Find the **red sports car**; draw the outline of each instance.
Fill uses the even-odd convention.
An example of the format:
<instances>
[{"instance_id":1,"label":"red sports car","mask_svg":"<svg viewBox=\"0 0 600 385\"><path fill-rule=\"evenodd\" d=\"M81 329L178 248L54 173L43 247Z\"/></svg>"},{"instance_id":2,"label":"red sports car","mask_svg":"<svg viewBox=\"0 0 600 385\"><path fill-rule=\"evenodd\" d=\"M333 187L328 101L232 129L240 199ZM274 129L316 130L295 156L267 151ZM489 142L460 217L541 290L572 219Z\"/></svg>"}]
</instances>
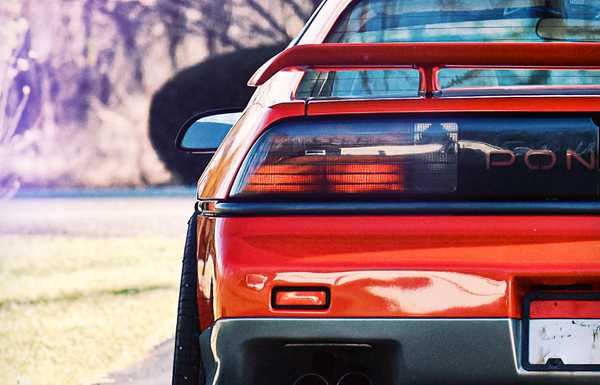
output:
<instances>
[{"instance_id":1,"label":"red sports car","mask_svg":"<svg viewBox=\"0 0 600 385\"><path fill-rule=\"evenodd\" d=\"M190 152L215 152L199 181L197 210L190 220L182 272L173 384L231 385L472 384L600 384L600 173L599 169L600 95L600 1L576 0L326 0L287 49L260 68L248 83L258 89L244 111L224 111L194 116L179 134L178 147Z\"/></svg>"}]
</instances>

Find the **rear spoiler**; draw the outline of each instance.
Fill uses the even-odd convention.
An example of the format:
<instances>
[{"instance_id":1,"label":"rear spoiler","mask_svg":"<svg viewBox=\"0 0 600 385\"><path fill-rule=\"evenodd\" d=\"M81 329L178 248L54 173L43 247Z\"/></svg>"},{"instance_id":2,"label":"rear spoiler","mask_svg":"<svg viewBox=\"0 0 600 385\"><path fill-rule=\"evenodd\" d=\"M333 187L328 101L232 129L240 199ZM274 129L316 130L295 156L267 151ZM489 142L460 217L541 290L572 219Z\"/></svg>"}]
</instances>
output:
<instances>
[{"instance_id":1,"label":"rear spoiler","mask_svg":"<svg viewBox=\"0 0 600 385\"><path fill-rule=\"evenodd\" d=\"M440 68L451 66L469 67L554 68L600 69L600 43L544 42L525 43L521 42L445 42L441 43L334 43L297 45L283 51L261 67L248 82L249 86L260 86L281 70L328 69L363 69L387 67L407 67L420 69L421 77L421 91L428 95L439 89L436 83L436 73Z\"/></svg>"}]
</instances>

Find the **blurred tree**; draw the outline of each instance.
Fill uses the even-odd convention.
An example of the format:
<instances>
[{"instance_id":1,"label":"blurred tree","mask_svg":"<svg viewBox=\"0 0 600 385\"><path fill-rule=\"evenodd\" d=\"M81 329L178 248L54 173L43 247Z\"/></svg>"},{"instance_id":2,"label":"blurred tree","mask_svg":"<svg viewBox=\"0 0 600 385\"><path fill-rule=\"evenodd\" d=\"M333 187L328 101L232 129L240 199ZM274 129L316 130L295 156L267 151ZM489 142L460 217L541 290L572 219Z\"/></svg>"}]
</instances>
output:
<instances>
[{"instance_id":1,"label":"blurred tree","mask_svg":"<svg viewBox=\"0 0 600 385\"><path fill-rule=\"evenodd\" d=\"M0 142L0 154L9 154L19 162L3 162L4 174L17 175L23 184L29 186L48 186L52 185L79 186L139 185L161 183L168 181L162 164L151 147L147 128L148 112L147 106L153 92L178 69L220 53L288 41L299 29L314 6L313 0L60 0L47 1L26 0L0 1L0 19L5 27L0 32L0 70L10 75L10 84L0 91L2 121L11 128ZM260 57L246 73L251 73L265 57ZM13 39L8 35L19 30L19 39ZM239 80L240 88L246 79Z\"/></svg>"},{"instance_id":2,"label":"blurred tree","mask_svg":"<svg viewBox=\"0 0 600 385\"><path fill-rule=\"evenodd\" d=\"M241 49L230 53L212 57L201 63L181 71L161 87L154 95L151 101L149 123L151 140L161 159L170 170L180 177L181 181L186 184L194 184L210 159L210 156L185 154L175 150L174 143L176 135L181 125L195 113L221 108L245 106L254 91L246 85L247 80L260 65L286 47L281 45Z\"/></svg>"},{"instance_id":3,"label":"blurred tree","mask_svg":"<svg viewBox=\"0 0 600 385\"><path fill-rule=\"evenodd\" d=\"M167 39L169 59L170 59L172 69L175 70L178 68L177 55L177 48L184 40L186 36L186 31L182 26L186 25L187 19L184 6L183 5L186 0L158 0L157 5L160 20L164 27Z\"/></svg>"},{"instance_id":4,"label":"blurred tree","mask_svg":"<svg viewBox=\"0 0 600 385\"><path fill-rule=\"evenodd\" d=\"M210 159L210 156L182 154L175 151L173 144L178 129L193 113L224 107L243 106L248 102L252 91L245 85L247 80L256 69L278 51L284 48L285 44L253 49L245 49L246 39L269 42L275 41L288 42L292 36L288 29L288 21L273 11L273 7L288 8L296 20L306 20L320 1L316 0L273 0L269 1L253 0L161 0L158 5L170 11L167 35L176 37L182 30L200 33L203 37L210 56L207 61L184 70L164 85L153 97L150 112L150 134L151 140L161 159L170 171L178 175L183 183L190 184L195 182ZM213 57L215 53L232 48L236 51L231 54ZM188 12L192 9L199 10L203 17L197 18ZM171 63L176 63L175 48L170 48ZM247 37L234 34L237 31L246 31Z\"/></svg>"},{"instance_id":5,"label":"blurred tree","mask_svg":"<svg viewBox=\"0 0 600 385\"><path fill-rule=\"evenodd\" d=\"M28 70L29 64L26 58L30 39L25 19L12 18L0 32L0 37L3 43L0 47L0 169L0 198L11 197L20 186L20 182L11 165L13 161L12 147L17 144L15 140L23 114L31 96L31 87L27 85L24 72ZM3 10L3 13L10 13L11 9Z\"/></svg>"}]
</instances>

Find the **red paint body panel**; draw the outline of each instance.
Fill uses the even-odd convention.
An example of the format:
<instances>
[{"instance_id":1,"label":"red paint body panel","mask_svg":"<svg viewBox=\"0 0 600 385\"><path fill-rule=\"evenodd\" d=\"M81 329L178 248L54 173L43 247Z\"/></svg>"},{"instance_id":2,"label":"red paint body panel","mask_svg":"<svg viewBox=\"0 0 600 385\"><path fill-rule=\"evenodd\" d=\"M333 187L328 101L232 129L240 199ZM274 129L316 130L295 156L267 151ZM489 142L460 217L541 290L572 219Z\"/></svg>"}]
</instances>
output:
<instances>
[{"instance_id":1,"label":"red paint body panel","mask_svg":"<svg viewBox=\"0 0 600 385\"><path fill-rule=\"evenodd\" d=\"M572 300L535 300L530 303L530 319L600 319L600 301Z\"/></svg>"},{"instance_id":2,"label":"red paint body panel","mask_svg":"<svg viewBox=\"0 0 600 385\"><path fill-rule=\"evenodd\" d=\"M307 216L298 217L203 218L211 232L204 234L213 244L202 258L199 274L202 287L214 287L214 318L237 317L521 317L522 296L534 286L587 284L600 289L600 217L586 216L508 216L504 217L484 216ZM325 286L331 288L331 307L326 310L275 310L270 307L271 289L275 286Z\"/></svg>"}]
</instances>

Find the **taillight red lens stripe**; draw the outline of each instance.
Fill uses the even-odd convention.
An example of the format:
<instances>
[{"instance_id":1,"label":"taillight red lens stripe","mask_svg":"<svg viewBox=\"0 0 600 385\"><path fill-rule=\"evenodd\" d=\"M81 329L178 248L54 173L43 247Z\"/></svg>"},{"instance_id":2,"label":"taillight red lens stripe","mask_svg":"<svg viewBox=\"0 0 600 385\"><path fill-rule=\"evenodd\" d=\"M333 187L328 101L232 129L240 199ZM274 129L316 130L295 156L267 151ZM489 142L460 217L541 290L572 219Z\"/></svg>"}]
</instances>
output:
<instances>
[{"instance_id":1,"label":"taillight red lens stripe","mask_svg":"<svg viewBox=\"0 0 600 385\"><path fill-rule=\"evenodd\" d=\"M342 184L338 185L330 185L327 192L340 193L372 193L395 192L404 192L404 185L394 184Z\"/></svg>"},{"instance_id":2,"label":"taillight red lens stripe","mask_svg":"<svg viewBox=\"0 0 600 385\"><path fill-rule=\"evenodd\" d=\"M373 174L335 174L305 175L279 174L256 174L249 177L249 184L297 184L301 185L310 184L358 184L363 183L372 184L389 184L393 183L404 184L404 176L399 174Z\"/></svg>"},{"instance_id":3,"label":"taillight red lens stripe","mask_svg":"<svg viewBox=\"0 0 600 385\"><path fill-rule=\"evenodd\" d=\"M404 176L400 174L395 174L373 173L371 174L326 174L326 181L330 184L399 184L404 184Z\"/></svg>"},{"instance_id":4,"label":"taillight red lens stripe","mask_svg":"<svg viewBox=\"0 0 600 385\"><path fill-rule=\"evenodd\" d=\"M324 179L322 175L304 175L282 174L273 174L262 173L258 174L252 175L249 178L249 184L298 184L302 185L307 184L318 184L322 183Z\"/></svg>"},{"instance_id":5,"label":"taillight red lens stripe","mask_svg":"<svg viewBox=\"0 0 600 385\"><path fill-rule=\"evenodd\" d=\"M387 163L373 164L349 163L345 164L328 164L326 167L326 172L332 174L348 173L349 174L359 174L366 173L364 174L373 173L379 174L399 173L403 172L403 166L400 164Z\"/></svg>"},{"instance_id":6,"label":"taillight red lens stripe","mask_svg":"<svg viewBox=\"0 0 600 385\"><path fill-rule=\"evenodd\" d=\"M269 184L247 184L244 190L245 193L261 193L265 194L286 193L318 193L323 191L322 186L320 185L285 185L281 184L277 185Z\"/></svg>"},{"instance_id":7,"label":"taillight red lens stripe","mask_svg":"<svg viewBox=\"0 0 600 385\"><path fill-rule=\"evenodd\" d=\"M586 300L538 300L530 302L530 319L600 319L600 301Z\"/></svg>"},{"instance_id":8,"label":"taillight red lens stripe","mask_svg":"<svg viewBox=\"0 0 600 385\"><path fill-rule=\"evenodd\" d=\"M386 163L375 164L351 163L340 163L336 164L330 163L323 163L315 162L311 164L291 164L287 161L283 164L266 164L261 166L256 170L255 174L315 174L328 173L332 174L349 173L398 173L403 171L404 167L402 164ZM351 162L351 159L347 159L346 162Z\"/></svg>"},{"instance_id":9,"label":"taillight red lens stripe","mask_svg":"<svg viewBox=\"0 0 600 385\"><path fill-rule=\"evenodd\" d=\"M278 193L293 193L297 192L312 193L382 193L391 191L396 192L401 192L405 191L404 185L398 184L341 184L319 185L288 185L256 184L248 184L244 191L248 193L269 193L273 194Z\"/></svg>"}]
</instances>

